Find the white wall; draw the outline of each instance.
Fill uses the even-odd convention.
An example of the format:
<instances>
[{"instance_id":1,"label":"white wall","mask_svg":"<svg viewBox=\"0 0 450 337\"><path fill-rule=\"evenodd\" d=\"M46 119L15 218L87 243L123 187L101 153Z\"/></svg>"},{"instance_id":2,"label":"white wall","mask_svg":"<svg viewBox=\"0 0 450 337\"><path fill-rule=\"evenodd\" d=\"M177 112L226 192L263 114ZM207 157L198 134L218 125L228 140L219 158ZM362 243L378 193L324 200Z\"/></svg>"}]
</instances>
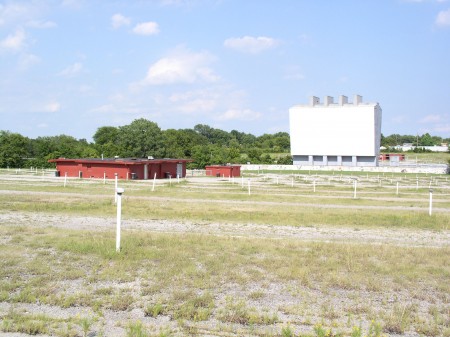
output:
<instances>
[{"instance_id":1,"label":"white wall","mask_svg":"<svg viewBox=\"0 0 450 337\"><path fill-rule=\"evenodd\" d=\"M376 144L377 139L377 129L381 130L381 110L378 105L370 104L355 105L351 104L342 106L338 105L324 106L295 106L290 109L290 121L291 155L327 155L372 156L377 155L378 151Z\"/></svg>"}]
</instances>

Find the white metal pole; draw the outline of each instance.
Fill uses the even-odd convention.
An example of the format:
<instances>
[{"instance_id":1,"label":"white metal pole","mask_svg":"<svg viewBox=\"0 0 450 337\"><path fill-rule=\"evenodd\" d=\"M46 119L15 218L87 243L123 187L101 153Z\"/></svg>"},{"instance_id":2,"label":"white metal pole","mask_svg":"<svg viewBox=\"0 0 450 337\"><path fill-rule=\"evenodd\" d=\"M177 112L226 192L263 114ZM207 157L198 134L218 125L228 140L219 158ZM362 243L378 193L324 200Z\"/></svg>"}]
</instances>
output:
<instances>
[{"instance_id":1,"label":"white metal pole","mask_svg":"<svg viewBox=\"0 0 450 337\"><path fill-rule=\"evenodd\" d=\"M153 192L155 189L156 175L157 175L155 171L154 175L152 189Z\"/></svg>"},{"instance_id":2,"label":"white metal pole","mask_svg":"<svg viewBox=\"0 0 450 337\"><path fill-rule=\"evenodd\" d=\"M116 252L120 252L121 229L121 197L123 192L124 194L124 189L122 188L117 188L117 193L116 191L117 197L117 217L116 236Z\"/></svg>"},{"instance_id":3,"label":"white metal pole","mask_svg":"<svg viewBox=\"0 0 450 337\"><path fill-rule=\"evenodd\" d=\"M242 174L241 179L241 187L244 188L244 177Z\"/></svg>"},{"instance_id":4,"label":"white metal pole","mask_svg":"<svg viewBox=\"0 0 450 337\"><path fill-rule=\"evenodd\" d=\"M429 197L429 216L433 215L432 214L432 199L433 189L430 188L429 191L430 192Z\"/></svg>"},{"instance_id":5,"label":"white metal pole","mask_svg":"<svg viewBox=\"0 0 450 337\"><path fill-rule=\"evenodd\" d=\"M248 180L248 195L251 195L251 181L249 177Z\"/></svg>"},{"instance_id":6,"label":"white metal pole","mask_svg":"<svg viewBox=\"0 0 450 337\"><path fill-rule=\"evenodd\" d=\"M64 187L66 187L67 179L67 172L65 172L64 185Z\"/></svg>"},{"instance_id":7,"label":"white metal pole","mask_svg":"<svg viewBox=\"0 0 450 337\"><path fill-rule=\"evenodd\" d=\"M180 182L180 178L178 173L177 175L177 182L179 185Z\"/></svg>"},{"instance_id":8,"label":"white metal pole","mask_svg":"<svg viewBox=\"0 0 450 337\"><path fill-rule=\"evenodd\" d=\"M106 184L106 172L104 172L104 184Z\"/></svg>"},{"instance_id":9,"label":"white metal pole","mask_svg":"<svg viewBox=\"0 0 450 337\"><path fill-rule=\"evenodd\" d=\"M294 187L294 177L292 177L291 183L291 187Z\"/></svg>"},{"instance_id":10,"label":"white metal pole","mask_svg":"<svg viewBox=\"0 0 450 337\"><path fill-rule=\"evenodd\" d=\"M397 182L396 187L396 193L398 196L399 192L399 182Z\"/></svg>"},{"instance_id":11,"label":"white metal pole","mask_svg":"<svg viewBox=\"0 0 450 337\"><path fill-rule=\"evenodd\" d=\"M316 192L316 182L317 181L313 180L313 192Z\"/></svg>"},{"instance_id":12,"label":"white metal pole","mask_svg":"<svg viewBox=\"0 0 450 337\"><path fill-rule=\"evenodd\" d=\"M354 183L354 194L353 198L356 199L357 184L357 180L355 178Z\"/></svg>"},{"instance_id":13,"label":"white metal pole","mask_svg":"<svg viewBox=\"0 0 450 337\"><path fill-rule=\"evenodd\" d=\"M114 192L115 196L115 203L117 203L117 197L118 181L118 175L119 174L115 173L115 188Z\"/></svg>"},{"instance_id":14,"label":"white metal pole","mask_svg":"<svg viewBox=\"0 0 450 337\"><path fill-rule=\"evenodd\" d=\"M418 190L419 185L419 181L417 177L416 179L416 190Z\"/></svg>"}]
</instances>

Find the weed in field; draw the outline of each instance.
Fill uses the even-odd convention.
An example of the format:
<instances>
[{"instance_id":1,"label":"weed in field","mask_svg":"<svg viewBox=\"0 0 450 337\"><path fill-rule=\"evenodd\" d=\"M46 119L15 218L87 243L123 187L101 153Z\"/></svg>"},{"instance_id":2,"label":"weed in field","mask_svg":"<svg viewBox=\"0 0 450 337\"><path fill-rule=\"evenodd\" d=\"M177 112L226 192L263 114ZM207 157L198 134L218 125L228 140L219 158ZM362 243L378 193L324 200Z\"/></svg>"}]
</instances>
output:
<instances>
[{"instance_id":1,"label":"weed in field","mask_svg":"<svg viewBox=\"0 0 450 337\"><path fill-rule=\"evenodd\" d=\"M129 337L148 337L148 334L146 330L141 321L138 321L134 322L129 322L126 328L126 336Z\"/></svg>"},{"instance_id":2,"label":"weed in field","mask_svg":"<svg viewBox=\"0 0 450 337\"><path fill-rule=\"evenodd\" d=\"M243 325L247 325L250 320L250 316L249 311L246 304L244 300L241 299L236 301L233 298L229 297L226 300L226 304L225 308L220 309L218 315L218 319L223 322L243 324Z\"/></svg>"},{"instance_id":3,"label":"weed in field","mask_svg":"<svg viewBox=\"0 0 450 337\"><path fill-rule=\"evenodd\" d=\"M3 316L2 330L6 332L17 332L26 334L30 335L45 334L49 333L48 324L51 320L47 316L43 315L26 315L18 313L13 309L10 309L7 315Z\"/></svg>"},{"instance_id":4,"label":"weed in field","mask_svg":"<svg viewBox=\"0 0 450 337\"><path fill-rule=\"evenodd\" d=\"M249 298L253 300L258 300L264 297L265 295L266 294L262 291L254 291L249 294Z\"/></svg>"},{"instance_id":5,"label":"weed in field","mask_svg":"<svg viewBox=\"0 0 450 337\"><path fill-rule=\"evenodd\" d=\"M400 334L404 334L405 330L409 328L411 324L414 320L417 309L414 305L410 305L404 304L406 305L395 305L391 312L385 314L384 319L384 324L383 331L389 333Z\"/></svg>"},{"instance_id":6,"label":"weed in field","mask_svg":"<svg viewBox=\"0 0 450 337\"><path fill-rule=\"evenodd\" d=\"M353 326L352 328L351 337L362 337L363 335L361 326Z\"/></svg>"},{"instance_id":7,"label":"weed in field","mask_svg":"<svg viewBox=\"0 0 450 337\"><path fill-rule=\"evenodd\" d=\"M125 311L129 309L133 304L134 300L133 296L127 293L122 292L117 294L112 297L110 302L106 307L114 311Z\"/></svg>"},{"instance_id":8,"label":"weed in field","mask_svg":"<svg viewBox=\"0 0 450 337\"><path fill-rule=\"evenodd\" d=\"M441 330L438 325L434 322L429 322L421 324L416 328L416 332L424 336L435 337L441 335Z\"/></svg>"},{"instance_id":9,"label":"weed in field","mask_svg":"<svg viewBox=\"0 0 450 337\"><path fill-rule=\"evenodd\" d=\"M289 325L285 327L282 327L281 334L282 337L294 337L294 333L290 327Z\"/></svg>"},{"instance_id":10,"label":"weed in field","mask_svg":"<svg viewBox=\"0 0 450 337\"><path fill-rule=\"evenodd\" d=\"M373 320L372 320L370 324L369 329L367 336L368 337L381 337L382 335L382 326L380 323Z\"/></svg>"},{"instance_id":11,"label":"weed in field","mask_svg":"<svg viewBox=\"0 0 450 337\"><path fill-rule=\"evenodd\" d=\"M333 336L331 329L326 329L320 324L316 324L313 329L316 336L319 337L328 337Z\"/></svg>"},{"instance_id":12,"label":"weed in field","mask_svg":"<svg viewBox=\"0 0 450 337\"><path fill-rule=\"evenodd\" d=\"M56 331L56 335L60 337L76 337L78 336L78 332L74 329L71 323L70 322L66 324L62 324Z\"/></svg>"},{"instance_id":13,"label":"weed in field","mask_svg":"<svg viewBox=\"0 0 450 337\"><path fill-rule=\"evenodd\" d=\"M164 308L162 304L161 303L157 303L153 305L147 305L149 306L145 307L144 312L145 316L154 317L154 318L164 313Z\"/></svg>"},{"instance_id":14,"label":"weed in field","mask_svg":"<svg viewBox=\"0 0 450 337\"><path fill-rule=\"evenodd\" d=\"M78 320L80 321L78 322L83 332L83 337L87 337L87 335L93 323L93 320L87 317L84 317Z\"/></svg>"},{"instance_id":15,"label":"weed in field","mask_svg":"<svg viewBox=\"0 0 450 337\"><path fill-rule=\"evenodd\" d=\"M208 319L211 314L214 307L214 302L213 297L209 293L205 293L205 294L191 298L179 306L174 310L174 315L175 319L185 319L195 321L203 321Z\"/></svg>"}]
</instances>

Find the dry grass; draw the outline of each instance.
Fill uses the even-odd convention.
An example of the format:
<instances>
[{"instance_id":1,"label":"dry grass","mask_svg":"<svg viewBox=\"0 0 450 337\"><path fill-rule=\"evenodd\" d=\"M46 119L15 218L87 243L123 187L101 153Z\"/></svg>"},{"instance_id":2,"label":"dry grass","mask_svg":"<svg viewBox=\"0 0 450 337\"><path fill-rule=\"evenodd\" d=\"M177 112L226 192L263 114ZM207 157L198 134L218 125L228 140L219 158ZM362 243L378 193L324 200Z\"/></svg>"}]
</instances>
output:
<instances>
[{"instance_id":1,"label":"dry grass","mask_svg":"<svg viewBox=\"0 0 450 337\"><path fill-rule=\"evenodd\" d=\"M115 253L114 231L63 229L30 224L0 225L0 301L11 305L46 304L63 310L78 308L91 310L93 321L75 317L65 319L15 310L0 314L0 330L9 332L44 333L60 336L86 335L90 331L102 332L109 326L104 318L109 313L125 313L120 320L112 323L123 336L247 335L252 336L330 336L339 335L379 337L383 334L421 334L429 336L450 336L449 246L438 248L327 242L305 242L292 239L255 238L182 233L178 234L156 233L135 230L122 232L122 253ZM342 185L330 186L313 196L297 195L291 191L306 193L303 187L260 185L259 193L249 196L239 187L222 181L198 193L194 183L158 187L153 194L144 183L127 182L123 208L124 218L191 220L200 222L257 223L274 225L315 226L327 225L341 227L411 228L435 231L448 237L449 212L437 212L430 218L426 210L393 210L388 207L377 210L351 207L381 205L386 194L379 198L376 193L393 193L385 188L374 187L366 192L374 193L374 201L341 197L339 193L347 193ZM11 183L2 182L0 189L23 192L0 195L0 212L32 212L71 215L116 215L110 186L99 183L85 183L64 188L60 186L43 186L37 181L20 184L16 190ZM400 197L396 205L416 204L411 196ZM131 312L139 312L142 318L138 321L128 318ZM447 199L446 190L441 187L436 198ZM326 203L350 208L314 207ZM418 199L428 198L426 191L419 191ZM448 207L448 200L442 200L438 207ZM48 193L34 193L40 188Z\"/></svg>"},{"instance_id":2,"label":"dry grass","mask_svg":"<svg viewBox=\"0 0 450 337\"><path fill-rule=\"evenodd\" d=\"M2 237L11 237L9 243L0 246L2 257L0 290L4 301L12 303L45 303L62 307L80 306L93 308L97 312L104 310L125 311L137 308L152 312L152 316L164 315L194 323L216 319L224 323L235 323L247 326L256 324L269 327L281 321L281 316L294 327L304 325L295 317L309 317L311 324L323 323L331 327L335 325L346 332L352 324L365 324L375 319L389 333L403 333L410 330L422 331L434 329L442 333L450 322L444 318L449 309L449 248L414 248L328 243L304 243L291 240L228 238L204 235L181 235L138 232L124 232L123 251L115 254L113 233L43 228L38 233L30 226L1 227L1 231ZM74 269L83 270L79 275L67 279L66 272ZM295 313L278 309L296 305ZM103 288L101 284L112 284L111 288ZM146 286L154 289L145 292Z\"/></svg>"}]
</instances>

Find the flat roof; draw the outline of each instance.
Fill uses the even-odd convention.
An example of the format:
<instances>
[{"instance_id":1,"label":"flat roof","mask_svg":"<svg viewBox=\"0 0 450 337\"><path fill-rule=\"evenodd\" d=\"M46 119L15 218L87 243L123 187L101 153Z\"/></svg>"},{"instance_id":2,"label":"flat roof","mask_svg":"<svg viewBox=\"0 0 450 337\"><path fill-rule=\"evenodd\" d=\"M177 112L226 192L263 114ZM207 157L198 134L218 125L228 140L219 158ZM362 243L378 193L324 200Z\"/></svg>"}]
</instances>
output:
<instances>
[{"instance_id":1,"label":"flat roof","mask_svg":"<svg viewBox=\"0 0 450 337\"><path fill-rule=\"evenodd\" d=\"M47 162L56 163L79 163L102 164L110 164L127 165L150 164L175 163L182 163L193 162L193 159L174 159L170 158L154 159L132 158L103 158L105 159L97 158L78 158L74 159L66 158L60 158L56 159L51 159Z\"/></svg>"}]
</instances>

